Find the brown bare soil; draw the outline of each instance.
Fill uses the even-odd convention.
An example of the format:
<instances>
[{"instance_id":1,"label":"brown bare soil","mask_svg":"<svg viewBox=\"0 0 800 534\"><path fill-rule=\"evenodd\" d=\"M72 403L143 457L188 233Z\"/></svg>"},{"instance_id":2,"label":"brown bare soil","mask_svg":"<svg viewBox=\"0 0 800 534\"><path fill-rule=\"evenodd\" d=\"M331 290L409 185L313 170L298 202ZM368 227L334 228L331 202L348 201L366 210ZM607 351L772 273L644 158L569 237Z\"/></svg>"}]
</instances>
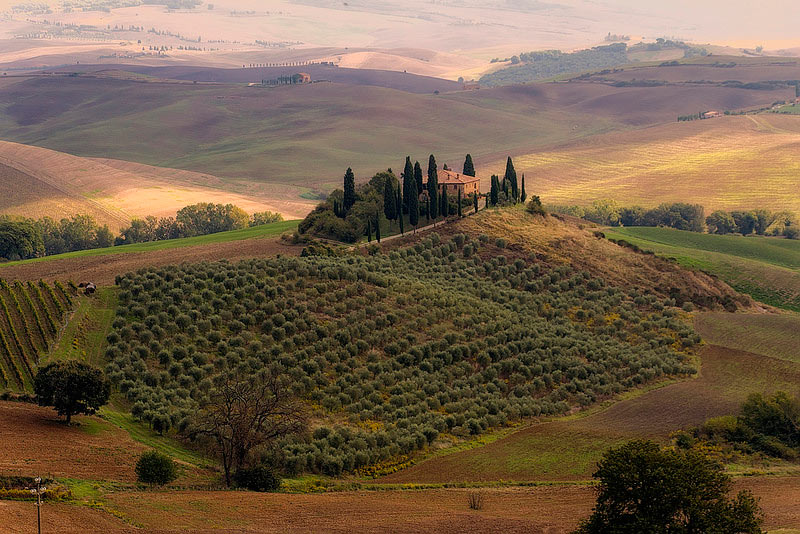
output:
<instances>
[{"instance_id":1,"label":"brown bare soil","mask_svg":"<svg viewBox=\"0 0 800 534\"><path fill-rule=\"evenodd\" d=\"M97 510L65 504L46 504L42 511L44 532L79 533L99 530L112 534L144 531L165 534L188 532L206 534L227 532L290 533L322 532L341 533L428 533L499 532L539 534L566 534L591 512L595 495L591 486L544 486L528 488L481 489L485 505L481 511L468 510L467 493L477 490L449 489L405 491L328 493L316 495L260 494L241 492L121 492L107 496L107 508L121 514L129 524ZM734 491L748 489L758 497L765 514L765 528L769 531L800 527L800 512L795 505L800 497L800 477L749 477L734 481ZM3 533L28 533L35 519L32 503L0 501L0 523Z\"/></svg>"},{"instance_id":2,"label":"brown bare soil","mask_svg":"<svg viewBox=\"0 0 800 534\"><path fill-rule=\"evenodd\" d=\"M75 417L76 425L66 426L53 410L26 403L0 401L0 473L32 476L36 475L134 482L135 478L134 467L138 454L145 450L144 446L132 440L125 431L96 417Z\"/></svg>"},{"instance_id":3,"label":"brown bare soil","mask_svg":"<svg viewBox=\"0 0 800 534\"><path fill-rule=\"evenodd\" d=\"M278 533L290 532L373 533L458 533L462 532L561 533L576 526L578 519L588 514L592 503L592 490L585 487L543 487L482 490L486 500L482 511L471 511L467 505L468 490L443 490L335 493L318 495L263 495L234 492L121 493L110 496L110 505L147 529L159 529L170 524L170 531L215 532L232 529L243 532Z\"/></svg>"},{"instance_id":4,"label":"brown bare soil","mask_svg":"<svg viewBox=\"0 0 800 534\"><path fill-rule=\"evenodd\" d=\"M175 264L186 262L213 261L225 260L234 261L242 259L274 254L299 255L303 247L287 245L275 238L262 238L182 247L144 252L116 253L112 254L47 260L4 267L0 266L0 276L9 280L90 280L100 285L113 285L116 276L145 267Z\"/></svg>"},{"instance_id":5,"label":"brown bare soil","mask_svg":"<svg viewBox=\"0 0 800 534\"><path fill-rule=\"evenodd\" d=\"M132 529L126 529L122 521L103 511L75 505L60 503L56 504L46 503L42 509L42 533L68 533L81 534L91 532L136 532ZM36 531L37 523L36 510L33 502L0 501L0 533L5 534L27 534Z\"/></svg>"}]
</instances>

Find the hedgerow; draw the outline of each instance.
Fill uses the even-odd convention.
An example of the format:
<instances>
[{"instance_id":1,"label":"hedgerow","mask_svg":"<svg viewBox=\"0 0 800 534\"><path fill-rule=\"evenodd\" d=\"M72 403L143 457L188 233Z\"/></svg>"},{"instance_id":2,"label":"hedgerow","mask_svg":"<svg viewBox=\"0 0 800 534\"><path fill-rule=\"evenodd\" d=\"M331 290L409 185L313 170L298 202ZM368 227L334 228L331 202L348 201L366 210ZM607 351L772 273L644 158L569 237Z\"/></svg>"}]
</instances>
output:
<instances>
[{"instance_id":1,"label":"hedgerow","mask_svg":"<svg viewBox=\"0 0 800 534\"><path fill-rule=\"evenodd\" d=\"M335 476L345 473L377 473L369 467L392 465L443 437L470 437L524 418L558 415L640 385L671 376L695 373L685 350L700 341L676 309L650 295L614 288L586 272L503 255L507 251L488 245L488 239L462 235L445 243L434 234L410 247L375 256L275 258L148 268L118 278L119 307L108 338L107 374L132 403L132 414L161 431L187 426L198 405L213 391L215 377L226 369L251 373L264 368L290 376L293 392L307 402L325 424L281 443L284 470L291 473L312 472Z\"/></svg>"}]
</instances>

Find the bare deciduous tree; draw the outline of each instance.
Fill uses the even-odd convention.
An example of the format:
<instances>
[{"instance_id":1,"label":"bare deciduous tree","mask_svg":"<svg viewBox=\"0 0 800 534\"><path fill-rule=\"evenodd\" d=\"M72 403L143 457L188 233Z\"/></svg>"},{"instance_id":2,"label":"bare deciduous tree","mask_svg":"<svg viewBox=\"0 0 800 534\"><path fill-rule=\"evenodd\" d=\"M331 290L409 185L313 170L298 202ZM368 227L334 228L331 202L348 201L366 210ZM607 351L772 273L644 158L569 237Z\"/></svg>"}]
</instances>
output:
<instances>
[{"instance_id":1,"label":"bare deciduous tree","mask_svg":"<svg viewBox=\"0 0 800 534\"><path fill-rule=\"evenodd\" d=\"M219 377L215 388L208 400L201 405L197 415L187 430L189 437L207 436L212 439L221 458L227 486L231 484L231 475L245 464L250 451L257 447L303 430L306 425L306 412L304 404L294 397L276 373L265 371L252 375L238 373L228 373Z\"/></svg>"}]
</instances>

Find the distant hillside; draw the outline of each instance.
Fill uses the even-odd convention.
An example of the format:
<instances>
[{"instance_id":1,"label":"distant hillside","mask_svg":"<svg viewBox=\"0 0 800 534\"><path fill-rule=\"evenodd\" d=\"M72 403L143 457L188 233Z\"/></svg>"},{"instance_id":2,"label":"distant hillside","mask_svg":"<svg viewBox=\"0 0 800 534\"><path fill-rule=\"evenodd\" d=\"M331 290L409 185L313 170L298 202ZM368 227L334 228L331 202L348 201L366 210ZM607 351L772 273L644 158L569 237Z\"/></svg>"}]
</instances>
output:
<instances>
[{"instance_id":1,"label":"distant hillside","mask_svg":"<svg viewBox=\"0 0 800 534\"><path fill-rule=\"evenodd\" d=\"M489 176L487 164L511 154L529 154L608 131L672 121L678 116L704 109L762 106L787 97L788 91L755 91L718 87L617 87L596 83L537 84L442 94L417 94L371 86L318 84L270 89L232 85L145 83L120 79L54 76L6 79L0 85L0 137L82 156L111 158L165 167L185 169L225 179L215 184L229 191L283 202L312 200L340 185L344 169L352 166L359 181L389 167L399 168L406 154L423 162L430 153L457 170L468 152L479 161L478 174Z\"/></svg>"},{"instance_id":2,"label":"distant hillside","mask_svg":"<svg viewBox=\"0 0 800 534\"><path fill-rule=\"evenodd\" d=\"M753 116L727 117L700 121L672 123L629 132L607 134L593 138L590 143L577 142L546 150L539 150L517 155L514 160L518 174L525 172L530 184L534 182L545 203L587 205L598 199L612 199L623 205L639 204L651 207L662 202L689 202L702 204L708 213L717 209L752 209L763 208L775 211L787 210L800 214L800 164L796 157L800 144L800 122L790 116L765 114ZM506 156L498 155L494 162L485 164L494 173L502 173Z\"/></svg>"},{"instance_id":3,"label":"distant hillside","mask_svg":"<svg viewBox=\"0 0 800 534\"><path fill-rule=\"evenodd\" d=\"M302 72L310 74L312 81L328 81L336 83L382 87L413 93L426 93L458 91L463 89L463 85L451 80L394 71L370 69L358 69L319 65L303 65L283 67L252 67L237 69L231 69L191 66L163 66L159 67L132 65L102 65L77 65L55 69L55 72L73 72L100 73L111 70L127 71L163 79L184 80L202 82L233 83L259 83L263 80L267 80Z\"/></svg>"}]
</instances>

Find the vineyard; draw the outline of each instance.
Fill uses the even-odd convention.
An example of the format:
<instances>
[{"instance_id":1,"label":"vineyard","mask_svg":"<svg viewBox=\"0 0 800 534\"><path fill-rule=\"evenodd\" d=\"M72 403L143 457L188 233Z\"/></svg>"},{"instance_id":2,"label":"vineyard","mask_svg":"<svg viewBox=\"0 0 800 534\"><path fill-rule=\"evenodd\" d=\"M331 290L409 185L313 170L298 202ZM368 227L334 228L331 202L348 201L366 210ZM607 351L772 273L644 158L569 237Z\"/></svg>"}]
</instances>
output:
<instances>
[{"instance_id":1,"label":"vineyard","mask_svg":"<svg viewBox=\"0 0 800 534\"><path fill-rule=\"evenodd\" d=\"M0 359L0 389L20 391L32 389L33 376L42 354L46 354L57 338L69 312L72 308L76 287L66 287L58 281L51 285L43 281L24 284L18 281L10 284L4 280L0 280Z\"/></svg>"},{"instance_id":2,"label":"vineyard","mask_svg":"<svg viewBox=\"0 0 800 534\"><path fill-rule=\"evenodd\" d=\"M687 351L700 340L673 301L612 287L587 273L507 253L505 241L458 234L445 243L434 233L417 244L377 256L278 258L182 265L171 269L148 268L119 278L119 306L107 341L107 374L132 403L132 414L161 431L183 428L215 387L215 379L228 371L253 374L266 369L286 376L288 387L316 413L311 434L283 441L284 470L293 472L378 474L434 443L451 443L524 418L562 414L631 388L668 377L695 373Z\"/></svg>"}]
</instances>

